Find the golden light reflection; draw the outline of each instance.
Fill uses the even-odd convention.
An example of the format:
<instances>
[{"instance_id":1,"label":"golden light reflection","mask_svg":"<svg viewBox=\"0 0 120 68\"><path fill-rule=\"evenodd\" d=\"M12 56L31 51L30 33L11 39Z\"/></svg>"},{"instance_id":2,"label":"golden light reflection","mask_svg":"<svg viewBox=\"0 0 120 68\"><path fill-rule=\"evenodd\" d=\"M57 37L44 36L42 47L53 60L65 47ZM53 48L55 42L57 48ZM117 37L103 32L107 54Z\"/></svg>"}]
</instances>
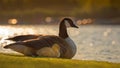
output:
<instances>
[{"instance_id":1,"label":"golden light reflection","mask_svg":"<svg viewBox=\"0 0 120 68\"><path fill-rule=\"evenodd\" d=\"M78 25L82 25L91 24L95 21L93 19L87 18L89 19L78 20L77 23Z\"/></svg>"},{"instance_id":2,"label":"golden light reflection","mask_svg":"<svg viewBox=\"0 0 120 68\"><path fill-rule=\"evenodd\" d=\"M46 17L45 20L48 24L49 23L52 21L52 18L50 17Z\"/></svg>"},{"instance_id":3,"label":"golden light reflection","mask_svg":"<svg viewBox=\"0 0 120 68\"><path fill-rule=\"evenodd\" d=\"M115 45L116 43L117 42L113 40L112 43L112 45Z\"/></svg>"},{"instance_id":4,"label":"golden light reflection","mask_svg":"<svg viewBox=\"0 0 120 68\"><path fill-rule=\"evenodd\" d=\"M107 30L103 32L103 36L107 37L112 31L111 28L108 28Z\"/></svg>"},{"instance_id":5,"label":"golden light reflection","mask_svg":"<svg viewBox=\"0 0 120 68\"><path fill-rule=\"evenodd\" d=\"M18 23L17 19L10 19L9 18L8 23L14 25Z\"/></svg>"}]
</instances>

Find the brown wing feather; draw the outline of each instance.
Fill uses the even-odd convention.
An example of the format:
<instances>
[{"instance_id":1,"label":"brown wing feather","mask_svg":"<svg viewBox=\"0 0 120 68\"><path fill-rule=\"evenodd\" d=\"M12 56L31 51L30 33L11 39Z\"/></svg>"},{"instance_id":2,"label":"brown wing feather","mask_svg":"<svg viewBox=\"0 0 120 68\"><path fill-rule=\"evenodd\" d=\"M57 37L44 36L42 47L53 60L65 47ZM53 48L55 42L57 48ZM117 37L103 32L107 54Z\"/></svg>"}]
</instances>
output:
<instances>
[{"instance_id":1,"label":"brown wing feather","mask_svg":"<svg viewBox=\"0 0 120 68\"><path fill-rule=\"evenodd\" d=\"M52 45L56 43L57 44L61 46L64 46L68 44L66 43L65 43L64 39L61 38L57 36L42 36L36 39L27 40L22 43L22 45L36 49L39 49L45 47L52 47Z\"/></svg>"},{"instance_id":2,"label":"brown wing feather","mask_svg":"<svg viewBox=\"0 0 120 68\"><path fill-rule=\"evenodd\" d=\"M66 56L69 57L65 54L67 54L69 46L65 40L57 36L42 36L36 39L32 39L20 42L13 43L6 46L4 47L6 48L13 45L18 45L16 44L21 45L23 45L33 49L34 51L35 49L35 51L40 49L44 47L51 47L55 44L58 44L60 47L60 55L61 53L60 57L62 58L66 58Z\"/></svg>"},{"instance_id":3,"label":"brown wing feather","mask_svg":"<svg viewBox=\"0 0 120 68\"><path fill-rule=\"evenodd\" d=\"M58 44L60 47L60 51L61 55L60 56L61 58L65 58L66 55L64 55L68 52L68 48L69 46L65 41L65 40L57 36L42 36L37 39L29 40L23 42L22 45L32 48L36 50L40 49L44 47L52 47L53 44Z\"/></svg>"},{"instance_id":4,"label":"brown wing feather","mask_svg":"<svg viewBox=\"0 0 120 68\"><path fill-rule=\"evenodd\" d=\"M44 36L42 35L18 35L20 36L10 37L12 38L7 38L6 40L19 41L23 41L31 39L35 39L41 36Z\"/></svg>"}]
</instances>

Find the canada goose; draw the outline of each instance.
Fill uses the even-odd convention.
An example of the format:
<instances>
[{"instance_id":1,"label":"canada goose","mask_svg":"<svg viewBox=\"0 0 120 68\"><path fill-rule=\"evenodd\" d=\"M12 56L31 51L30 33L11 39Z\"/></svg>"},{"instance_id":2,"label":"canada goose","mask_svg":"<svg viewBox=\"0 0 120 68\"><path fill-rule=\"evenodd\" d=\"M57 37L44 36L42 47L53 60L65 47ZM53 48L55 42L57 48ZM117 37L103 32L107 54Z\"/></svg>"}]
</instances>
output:
<instances>
[{"instance_id":1,"label":"canada goose","mask_svg":"<svg viewBox=\"0 0 120 68\"><path fill-rule=\"evenodd\" d=\"M13 43L5 46L4 48L9 48L13 50L21 53L28 56L40 56L53 57L68 58L70 59L71 58L75 55L76 51L76 46L74 42L70 39L68 34L67 32L67 28L65 22L66 24L65 20L66 22L67 20L71 27L79 28L73 23L73 22L70 18L65 18L61 20L59 28L59 36L51 35L43 35L37 36L39 35L35 36L31 35L26 35L26 36L27 37L32 36L34 37L29 39L28 38L23 40L19 40L20 42ZM13 39L11 40L18 41L14 39ZM26 37L24 35L24 37L22 37L22 38Z\"/></svg>"}]
</instances>

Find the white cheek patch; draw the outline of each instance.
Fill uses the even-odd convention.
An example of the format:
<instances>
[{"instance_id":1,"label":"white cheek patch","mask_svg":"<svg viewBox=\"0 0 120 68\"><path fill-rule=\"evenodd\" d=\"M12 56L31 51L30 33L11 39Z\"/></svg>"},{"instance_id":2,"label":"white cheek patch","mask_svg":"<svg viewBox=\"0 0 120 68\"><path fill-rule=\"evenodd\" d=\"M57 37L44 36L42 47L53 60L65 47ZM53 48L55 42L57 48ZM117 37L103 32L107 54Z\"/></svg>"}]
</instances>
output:
<instances>
[{"instance_id":1,"label":"white cheek patch","mask_svg":"<svg viewBox=\"0 0 120 68\"><path fill-rule=\"evenodd\" d=\"M68 27L70 27L70 25L68 21L66 19L65 21L65 25Z\"/></svg>"},{"instance_id":2,"label":"white cheek patch","mask_svg":"<svg viewBox=\"0 0 120 68\"><path fill-rule=\"evenodd\" d=\"M73 54L77 53L76 52L76 48L77 50L75 43L73 41L73 39L72 41L69 37L65 39L68 44L69 44L72 50Z\"/></svg>"}]
</instances>

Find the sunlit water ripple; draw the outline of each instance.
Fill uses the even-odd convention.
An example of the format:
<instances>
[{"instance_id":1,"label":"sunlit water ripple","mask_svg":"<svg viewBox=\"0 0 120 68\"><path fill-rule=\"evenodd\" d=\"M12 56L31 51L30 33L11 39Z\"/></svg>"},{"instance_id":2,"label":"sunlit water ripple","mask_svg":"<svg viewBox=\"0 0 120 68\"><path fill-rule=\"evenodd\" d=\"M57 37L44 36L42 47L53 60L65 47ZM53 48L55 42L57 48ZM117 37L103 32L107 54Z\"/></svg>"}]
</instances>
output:
<instances>
[{"instance_id":1,"label":"sunlit water ripple","mask_svg":"<svg viewBox=\"0 0 120 68\"><path fill-rule=\"evenodd\" d=\"M85 60L89 60L106 61L120 63L120 38L119 34L120 36L120 31L119 26L80 26L80 28L78 29L68 28L68 32L71 38L73 39L77 46L77 53L74 57L73 59ZM0 52L5 53L17 53L11 50L5 49L2 47L7 44L8 44L12 42L10 41L3 40L6 38L15 36L19 35L34 34L43 34L58 35L58 26L46 25L19 25L15 26L9 25L3 25L5 26L0 26Z\"/></svg>"}]
</instances>

